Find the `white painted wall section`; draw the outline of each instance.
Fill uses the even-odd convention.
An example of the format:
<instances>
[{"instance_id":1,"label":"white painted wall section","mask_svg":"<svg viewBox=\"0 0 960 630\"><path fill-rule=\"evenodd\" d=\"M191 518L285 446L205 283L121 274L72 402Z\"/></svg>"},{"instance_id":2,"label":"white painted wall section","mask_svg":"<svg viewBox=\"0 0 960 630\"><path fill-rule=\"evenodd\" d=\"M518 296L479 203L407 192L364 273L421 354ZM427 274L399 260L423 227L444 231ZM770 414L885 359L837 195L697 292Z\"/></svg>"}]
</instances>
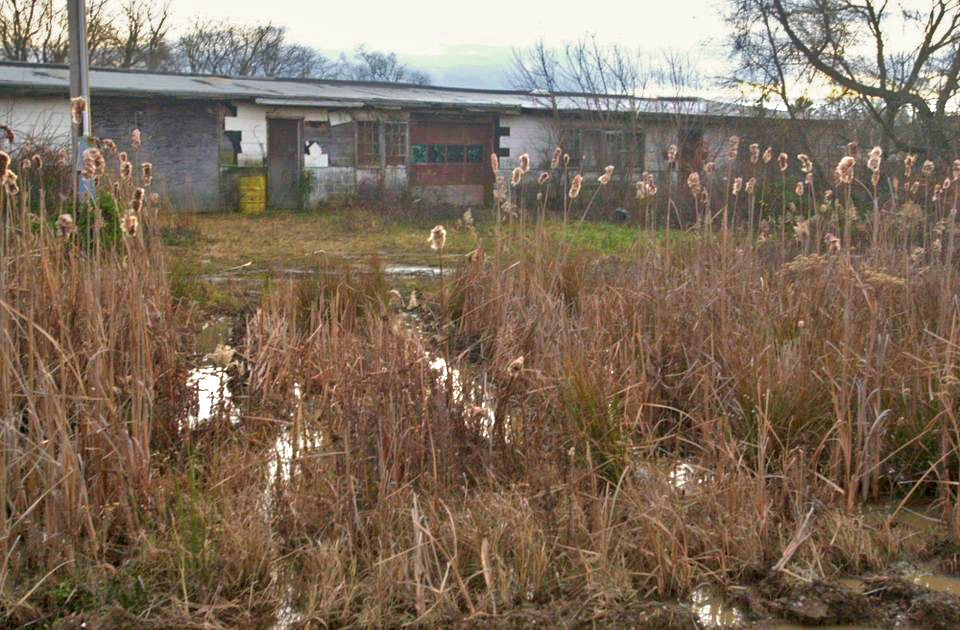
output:
<instances>
[{"instance_id":1,"label":"white painted wall section","mask_svg":"<svg viewBox=\"0 0 960 630\"><path fill-rule=\"evenodd\" d=\"M69 142L71 127L69 99L65 97L49 96L21 96L0 97L0 122L9 125L17 135L18 144L28 140L48 142L55 144L65 144Z\"/></svg>"}]
</instances>

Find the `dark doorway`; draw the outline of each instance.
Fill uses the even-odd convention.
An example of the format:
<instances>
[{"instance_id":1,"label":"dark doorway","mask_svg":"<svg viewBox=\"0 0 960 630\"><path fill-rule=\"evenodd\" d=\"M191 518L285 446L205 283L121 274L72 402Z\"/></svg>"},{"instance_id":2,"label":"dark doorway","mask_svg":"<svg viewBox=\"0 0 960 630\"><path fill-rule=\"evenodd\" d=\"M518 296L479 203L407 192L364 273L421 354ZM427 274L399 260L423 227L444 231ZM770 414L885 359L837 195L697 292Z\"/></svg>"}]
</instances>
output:
<instances>
[{"instance_id":1,"label":"dark doorway","mask_svg":"<svg viewBox=\"0 0 960 630\"><path fill-rule=\"evenodd\" d=\"M272 118L267 120L268 154L268 203L271 208L280 209L298 209L300 205L300 181L302 154L301 129L302 121L298 120Z\"/></svg>"}]
</instances>

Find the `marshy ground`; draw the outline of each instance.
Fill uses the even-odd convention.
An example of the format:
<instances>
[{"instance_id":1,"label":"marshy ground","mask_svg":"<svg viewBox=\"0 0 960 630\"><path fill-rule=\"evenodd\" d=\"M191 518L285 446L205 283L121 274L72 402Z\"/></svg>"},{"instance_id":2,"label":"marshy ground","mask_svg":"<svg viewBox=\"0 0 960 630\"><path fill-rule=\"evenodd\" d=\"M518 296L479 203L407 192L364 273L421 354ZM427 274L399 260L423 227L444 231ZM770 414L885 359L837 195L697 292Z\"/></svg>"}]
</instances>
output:
<instances>
[{"instance_id":1,"label":"marshy ground","mask_svg":"<svg viewBox=\"0 0 960 630\"><path fill-rule=\"evenodd\" d=\"M6 625L113 627L607 626L612 627L955 627L960 619L955 576L960 568L960 423L958 419L960 319L956 296L955 212L897 197L875 211L853 194L786 217L766 206L737 225L688 220L681 230L594 221L563 223L555 212L538 219L475 208L472 222L456 215L418 219L363 208L261 216L168 214L146 203L131 230L123 211L140 192L120 188L113 215L96 206L70 223L6 202L12 220L4 236L0 322L0 407L4 420L0 600Z\"/></svg>"}]
</instances>

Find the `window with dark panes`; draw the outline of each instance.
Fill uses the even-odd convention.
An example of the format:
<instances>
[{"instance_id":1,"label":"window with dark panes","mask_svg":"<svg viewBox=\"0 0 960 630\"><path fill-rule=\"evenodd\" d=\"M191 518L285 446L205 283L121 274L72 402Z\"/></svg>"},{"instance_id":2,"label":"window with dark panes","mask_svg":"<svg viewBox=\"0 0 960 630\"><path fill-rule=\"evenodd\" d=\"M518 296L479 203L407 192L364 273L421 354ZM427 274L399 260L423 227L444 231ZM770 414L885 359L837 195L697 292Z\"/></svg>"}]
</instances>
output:
<instances>
[{"instance_id":1,"label":"window with dark panes","mask_svg":"<svg viewBox=\"0 0 960 630\"><path fill-rule=\"evenodd\" d=\"M468 145L466 148L466 163L477 164L483 163L483 145Z\"/></svg>"},{"instance_id":2,"label":"window with dark panes","mask_svg":"<svg viewBox=\"0 0 960 630\"><path fill-rule=\"evenodd\" d=\"M411 145L411 159L414 164L422 164L427 162L427 145L421 144Z\"/></svg>"},{"instance_id":3,"label":"window with dark panes","mask_svg":"<svg viewBox=\"0 0 960 630\"><path fill-rule=\"evenodd\" d=\"M460 145L447 145L446 150L446 163L464 163L464 146Z\"/></svg>"},{"instance_id":4,"label":"window with dark panes","mask_svg":"<svg viewBox=\"0 0 960 630\"><path fill-rule=\"evenodd\" d=\"M357 164L365 166L376 166L380 164L380 154L379 121L357 121Z\"/></svg>"},{"instance_id":5,"label":"window with dark panes","mask_svg":"<svg viewBox=\"0 0 960 630\"><path fill-rule=\"evenodd\" d=\"M581 155L580 130L576 129L566 129L562 131L560 146L563 152L570 156L569 166L576 167L580 165Z\"/></svg>"},{"instance_id":6,"label":"window with dark panes","mask_svg":"<svg viewBox=\"0 0 960 630\"><path fill-rule=\"evenodd\" d=\"M407 122L384 122L384 135L386 160L387 164L404 164L407 153Z\"/></svg>"},{"instance_id":7,"label":"window with dark panes","mask_svg":"<svg viewBox=\"0 0 960 630\"><path fill-rule=\"evenodd\" d=\"M607 165L603 162L605 152L603 135L600 130L592 129L583 129L580 135L580 154L583 168L590 170L602 168Z\"/></svg>"},{"instance_id":8,"label":"window with dark panes","mask_svg":"<svg viewBox=\"0 0 960 630\"><path fill-rule=\"evenodd\" d=\"M640 131L633 132L633 142L632 144L634 153L633 160L633 167L636 171L641 172L645 169L645 137L644 133Z\"/></svg>"},{"instance_id":9,"label":"window with dark panes","mask_svg":"<svg viewBox=\"0 0 960 630\"><path fill-rule=\"evenodd\" d=\"M427 157L429 163L441 163L445 162L445 145L435 144L427 145Z\"/></svg>"}]
</instances>

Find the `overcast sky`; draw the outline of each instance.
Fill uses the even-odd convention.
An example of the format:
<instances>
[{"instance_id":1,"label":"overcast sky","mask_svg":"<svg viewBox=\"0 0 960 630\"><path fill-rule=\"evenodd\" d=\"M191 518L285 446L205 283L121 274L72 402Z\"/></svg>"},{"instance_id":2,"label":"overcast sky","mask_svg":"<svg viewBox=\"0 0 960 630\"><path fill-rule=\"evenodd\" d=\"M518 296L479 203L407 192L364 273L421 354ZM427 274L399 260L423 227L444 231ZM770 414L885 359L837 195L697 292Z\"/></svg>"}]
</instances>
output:
<instances>
[{"instance_id":1,"label":"overcast sky","mask_svg":"<svg viewBox=\"0 0 960 630\"><path fill-rule=\"evenodd\" d=\"M542 38L549 45L558 45L592 33L603 43L618 43L654 56L668 49L691 55L707 76L722 71L725 58L724 38L725 28L720 16L724 0L674 0L666 3L646 0L569 3L569 10L556 3L521 1L451 2L438 0L323 2L293 0L171 0L176 25L184 27L197 16L243 23L271 22L286 27L291 41L314 47L328 55L351 50L364 43L372 50L397 53L402 61L427 72L435 84L483 87L509 87L505 74L514 47L527 47Z\"/></svg>"}]
</instances>

